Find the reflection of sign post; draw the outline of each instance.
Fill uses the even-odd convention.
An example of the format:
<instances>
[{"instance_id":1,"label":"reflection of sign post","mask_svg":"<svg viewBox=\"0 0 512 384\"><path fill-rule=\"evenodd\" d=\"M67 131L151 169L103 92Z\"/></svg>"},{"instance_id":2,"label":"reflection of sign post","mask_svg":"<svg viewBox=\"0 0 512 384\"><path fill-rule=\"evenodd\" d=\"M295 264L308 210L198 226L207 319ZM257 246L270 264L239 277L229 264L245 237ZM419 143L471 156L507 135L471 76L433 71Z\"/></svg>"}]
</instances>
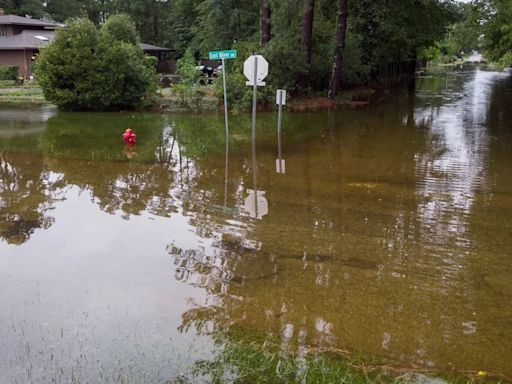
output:
<instances>
[{"instance_id":1,"label":"reflection of sign post","mask_svg":"<svg viewBox=\"0 0 512 384\"><path fill-rule=\"evenodd\" d=\"M228 137L229 133L228 120L228 110L227 95L226 72L225 59L233 59L237 57L237 50L227 50L223 51L209 51L209 60L216 60L220 59L221 60L223 79L224 101L225 120L226 140L226 152L228 149Z\"/></svg>"},{"instance_id":2,"label":"reflection of sign post","mask_svg":"<svg viewBox=\"0 0 512 384\"><path fill-rule=\"evenodd\" d=\"M282 106L286 104L286 90L278 89L276 95L276 103L278 106L278 158L276 161L276 172L285 174L285 161L282 157L281 150L281 138L282 116Z\"/></svg>"},{"instance_id":3,"label":"reflection of sign post","mask_svg":"<svg viewBox=\"0 0 512 384\"><path fill-rule=\"evenodd\" d=\"M262 81L268 74L268 63L264 57L260 55L252 54L244 63L243 73L248 80L246 83L248 85L253 86L253 101L252 124L252 138L253 142L255 141L256 131L256 104L257 86L263 86L266 84Z\"/></svg>"},{"instance_id":4,"label":"reflection of sign post","mask_svg":"<svg viewBox=\"0 0 512 384\"><path fill-rule=\"evenodd\" d=\"M256 191L251 189L247 189L248 195L244 202L244 208L245 210L251 218L255 218L261 220L264 216L268 214L268 202L264 195L265 195L266 191Z\"/></svg>"}]
</instances>

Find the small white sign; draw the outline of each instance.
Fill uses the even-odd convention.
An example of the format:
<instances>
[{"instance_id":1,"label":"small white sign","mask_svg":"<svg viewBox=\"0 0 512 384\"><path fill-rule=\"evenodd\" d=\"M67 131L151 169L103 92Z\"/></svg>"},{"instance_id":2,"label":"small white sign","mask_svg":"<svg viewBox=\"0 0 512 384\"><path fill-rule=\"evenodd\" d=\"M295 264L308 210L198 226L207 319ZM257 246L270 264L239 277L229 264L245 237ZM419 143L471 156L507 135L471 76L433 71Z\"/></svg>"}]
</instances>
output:
<instances>
[{"instance_id":1,"label":"small white sign","mask_svg":"<svg viewBox=\"0 0 512 384\"><path fill-rule=\"evenodd\" d=\"M285 166L285 160L283 159L276 159L276 173L280 173L284 174L286 173Z\"/></svg>"},{"instance_id":2,"label":"small white sign","mask_svg":"<svg viewBox=\"0 0 512 384\"><path fill-rule=\"evenodd\" d=\"M243 73L249 81L245 82L248 85L254 86L254 72L256 66L256 86L265 86L265 82L261 81L268 75L268 68L269 66L267 60L263 56L259 55L251 55L244 63Z\"/></svg>"},{"instance_id":3,"label":"small white sign","mask_svg":"<svg viewBox=\"0 0 512 384\"><path fill-rule=\"evenodd\" d=\"M276 104L279 105L286 105L286 90L278 89L276 95Z\"/></svg>"}]
</instances>

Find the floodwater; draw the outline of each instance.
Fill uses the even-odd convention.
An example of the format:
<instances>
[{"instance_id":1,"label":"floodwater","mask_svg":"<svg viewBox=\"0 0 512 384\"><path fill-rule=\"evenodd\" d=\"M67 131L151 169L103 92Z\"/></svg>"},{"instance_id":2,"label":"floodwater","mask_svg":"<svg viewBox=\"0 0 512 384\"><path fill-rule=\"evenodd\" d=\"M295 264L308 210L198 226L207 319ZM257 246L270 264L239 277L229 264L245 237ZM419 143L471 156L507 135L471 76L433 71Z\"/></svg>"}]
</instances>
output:
<instances>
[{"instance_id":1,"label":"floodwater","mask_svg":"<svg viewBox=\"0 0 512 384\"><path fill-rule=\"evenodd\" d=\"M509 74L478 69L455 72L418 80L416 92L391 91L369 108L331 113L285 114L279 149L275 113L258 114L257 140L252 146L249 115L232 116L227 149L222 114L182 115L60 113L48 106L30 110L0 109L0 383L92 382L165 382L188 370L195 360L208 358L217 347L210 335L236 327L239 334L273 336L286 350L299 352L311 347L336 347L401 366L445 371L489 371L512 376L512 80ZM120 134L129 126L139 135L136 148L124 148Z\"/></svg>"}]
</instances>

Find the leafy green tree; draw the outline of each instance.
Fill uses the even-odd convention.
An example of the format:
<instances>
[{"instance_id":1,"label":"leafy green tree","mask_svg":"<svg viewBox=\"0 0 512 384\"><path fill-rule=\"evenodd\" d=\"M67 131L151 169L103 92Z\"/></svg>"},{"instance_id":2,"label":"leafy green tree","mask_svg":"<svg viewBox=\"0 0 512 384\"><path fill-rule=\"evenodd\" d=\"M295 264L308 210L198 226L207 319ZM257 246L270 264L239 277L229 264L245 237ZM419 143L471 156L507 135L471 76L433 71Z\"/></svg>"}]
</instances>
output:
<instances>
[{"instance_id":1,"label":"leafy green tree","mask_svg":"<svg viewBox=\"0 0 512 384\"><path fill-rule=\"evenodd\" d=\"M112 42L123 42L129 44L135 45L139 43L139 37L137 31L133 22L131 18L126 14L119 14L111 17L102 27L100 33L100 38L104 40L105 43Z\"/></svg>"},{"instance_id":2,"label":"leafy green tree","mask_svg":"<svg viewBox=\"0 0 512 384\"><path fill-rule=\"evenodd\" d=\"M379 75L380 68L387 64L408 61L415 63L418 52L435 44L445 36L450 27L456 20L456 7L452 1L428 0L401 0L376 2L372 0L362 0L357 2L351 2L351 31L359 35L363 57L363 62L370 67L371 77L375 80ZM413 65L410 70L415 70Z\"/></svg>"},{"instance_id":3,"label":"leafy green tree","mask_svg":"<svg viewBox=\"0 0 512 384\"><path fill-rule=\"evenodd\" d=\"M6 14L13 14L22 16L29 15L35 18L41 18L44 14L44 6L42 0L0 0L0 8L3 8Z\"/></svg>"},{"instance_id":4,"label":"leafy green tree","mask_svg":"<svg viewBox=\"0 0 512 384\"><path fill-rule=\"evenodd\" d=\"M179 56L183 55L191 43L194 38L194 33L191 27L195 24L198 12L197 7L201 0L176 0L171 3L171 7L165 17L165 22L162 28L162 37L160 42L165 46L173 48L177 50Z\"/></svg>"},{"instance_id":5,"label":"leafy green tree","mask_svg":"<svg viewBox=\"0 0 512 384\"><path fill-rule=\"evenodd\" d=\"M213 0L204 0L197 7L198 13L196 21L193 28L194 36L193 44L204 57L209 50L216 49L229 49L236 41L259 41L259 2L252 0L227 0L223 1Z\"/></svg>"},{"instance_id":6,"label":"leafy green tree","mask_svg":"<svg viewBox=\"0 0 512 384\"><path fill-rule=\"evenodd\" d=\"M47 0L46 11L51 17L54 21L63 22L67 20L80 15L80 5L79 0Z\"/></svg>"},{"instance_id":7,"label":"leafy green tree","mask_svg":"<svg viewBox=\"0 0 512 384\"><path fill-rule=\"evenodd\" d=\"M343 71L333 77L343 85L354 85L380 81L399 67L399 71L414 72L418 55L429 58L469 50L480 32L478 12L468 10L492 6L505 8L512 0L473 0L483 6L463 6L453 0L399 0L387 1L361 0L348 2L350 16L345 23L344 48L339 44L337 33L339 0L175 0L171 1L153 0L47 0L47 11L57 20L63 20L72 16L88 17L95 25L103 25L109 16L126 12L135 22L135 26L142 41L177 49L177 60L186 54L196 63L202 59L206 59L208 50L227 49L237 46L250 46L252 50L265 55L272 66L267 83L286 88L294 94L307 94L311 92L324 92L328 89L332 71L331 59L336 52L343 62ZM240 78L240 89L234 93L241 95L240 105L245 104L246 92L240 75L241 63L230 63L231 79ZM506 25L506 11L500 20L496 25ZM489 37L489 51L496 39Z\"/></svg>"},{"instance_id":8,"label":"leafy green tree","mask_svg":"<svg viewBox=\"0 0 512 384\"><path fill-rule=\"evenodd\" d=\"M89 109L94 102L95 72L96 61L95 53L98 37L97 29L92 22L86 19L79 19L69 24L68 29L57 30L54 41L41 51L37 61L35 74L42 87L46 99L65 109Z\"/></svg>"},{"instance_id":9,"label":"leafy green tree","mask_svg":"<svg viewBox=\"0 0 512 384\"><path fill-rule=\"evenodd\" d=\"M126 15L114 15L106 22L99 32L91 21L86 19L78 19L70 23L69 27L58 31L53 42L43 49L37 61L36 75L42 87L46 99L67 110L112 110L137 108L147 106L155 90L154 75L154 58L146 56L137 44L138 39L133 24Z\"/></svg>"},{"instance_id":10,"label":"leafy green tree","mask_svg":"<svg viewBox=\"0 0 512 384\"><path fill-rule=\"evenodd\" d=\"M481 22L483 25L484 39L483 44L486 57L492 61L499 63L503 67L508 66L512 66L512 0L476 0L475 5L481 13Z\"/></svg>"}]
</instances>

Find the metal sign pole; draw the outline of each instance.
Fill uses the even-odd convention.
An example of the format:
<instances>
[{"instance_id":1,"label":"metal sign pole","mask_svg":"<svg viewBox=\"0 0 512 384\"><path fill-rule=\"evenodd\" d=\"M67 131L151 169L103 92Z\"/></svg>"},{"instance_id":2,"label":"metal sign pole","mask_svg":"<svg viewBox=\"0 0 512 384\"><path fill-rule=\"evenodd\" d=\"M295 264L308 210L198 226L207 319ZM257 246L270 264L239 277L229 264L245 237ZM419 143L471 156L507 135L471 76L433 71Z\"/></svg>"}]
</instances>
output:
<instances>
[{"instance_id":1,"label":"metal sign pole","mask_svg":"<svg viewBox=\"0 0 512 384\"><path fill-rule=\"evenodd\" d=\"M228 171L229 149L229 136L228 113L227 89L225 59L223 58L221 59L223 76L224 100L225 122L225 135L226 139L225 148L225 181L224 202L224 209L226 209L227 205L228 176Z\"/></svg>"},{"instance_id":2,"label":"metal sign pole","mask_svg":"<svg viewBox=\"0 0 512 384\"><path fill-rule=\"evenodd\" d=\"M257 97L257 78L258 58L259 57L255 56L254 65L253 88L253 101L252 124L252 150L253 172L253 177L254 199L256 217L258 217L257 191L257 178L256 149L256 119Z\"/></svg>"},{"instance_id":3,"label":"metal sign pole","mask_svg":"<svg viewBox=\"0 0 512 384\"><path fill-rule=\"evenodd\" d=\"M281 138L282 118L282 103L283 93L281 92L279 93L278 108L278 151L279 169L279 173L282 173L282 162L281 143Z\"/></svg>"},{"instance_id":4,"label":"metal sign pole","mask_svg":"<svg viewBox=\"0 0 512 384\"><path fill-rule=\"evenodd\" d=\"M224 98L225 121L226 137L227 138L229 133L228 122L228 111L227 90L227 86L226 73L225 60L223 57L221 60L222 66L223 78Z\"/></svg>"},{"instance_id":5,"label":"metal sign pole","mask_svg":"<svg viewBox=\"0 0 512 384\"><path fill-rule=\"evenodd\" d=\"M256 158L256 119L257 97L257 75L258 59L255 55L254 66L253 89L253 100L252 123L252 140L253 174L254 201L255 207L256 217L258 217L257 194L257 184L256 180L257 176L256 175L257 171Z\"/></svg>"},{"instance_id":6,"label":"metal sign pole","mask_svg":"<svg viewBox=\"0 0 512 384\"><path fill-rule=\"evenodd\" d=\"M252 125L252 135L253 143L254 143L256 136L256 119L257 97L257 75L258 61L258 57L254 55L254 64L253 85L253 98Z\"/></svg>"}]
</instances>

